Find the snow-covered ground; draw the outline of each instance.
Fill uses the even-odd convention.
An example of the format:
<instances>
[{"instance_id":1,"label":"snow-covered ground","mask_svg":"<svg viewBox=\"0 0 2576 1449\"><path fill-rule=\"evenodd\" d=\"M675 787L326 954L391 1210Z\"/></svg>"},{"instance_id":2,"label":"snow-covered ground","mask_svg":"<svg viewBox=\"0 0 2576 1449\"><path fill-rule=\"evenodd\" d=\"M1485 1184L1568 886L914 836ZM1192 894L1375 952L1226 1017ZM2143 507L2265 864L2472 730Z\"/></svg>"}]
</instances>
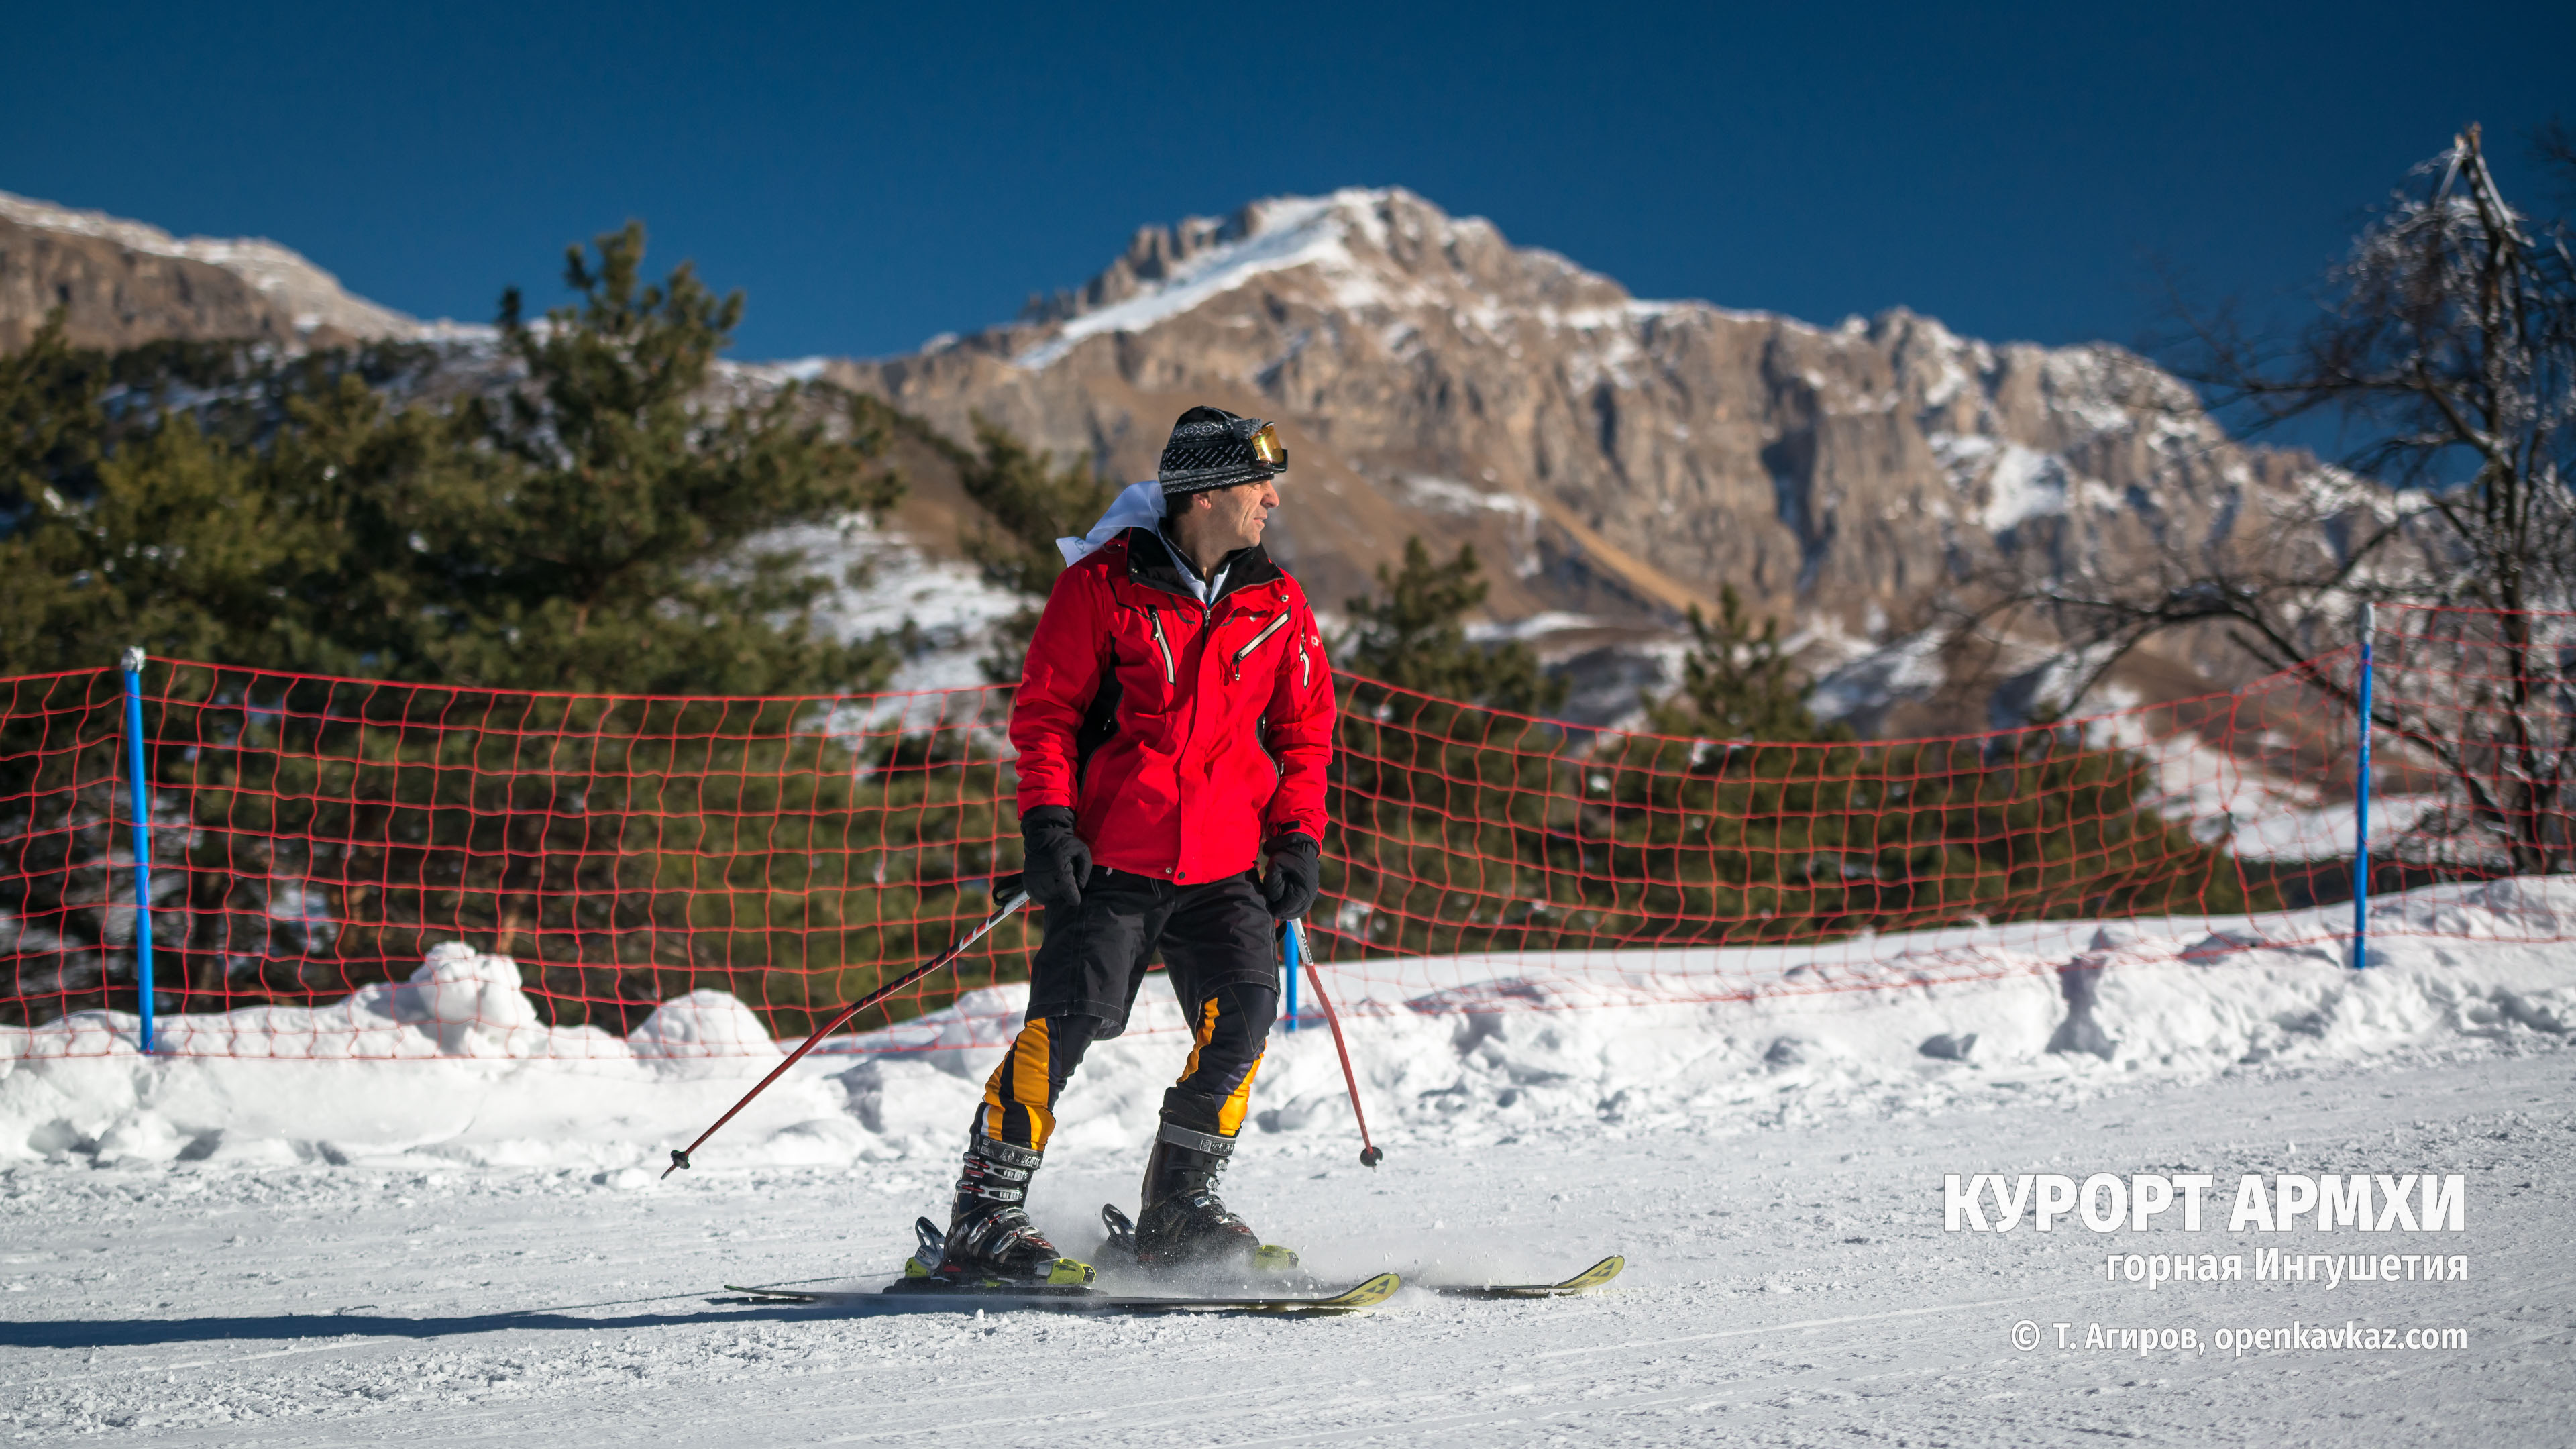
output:
<instances>
[{"instance_id":1,"label":"snow-covered ground","mask_svg":"<svg viewBox=\"0 0 2576 1449\"><path fill-rule=\"evenodd\" d=\"M1508 984L1460 990L1494 961L1334 967L1384 1166L1364 1170L1327 1033L1276 1038L1228 1198L1321 1272L1563 1273L1617 1250L1632 1266L1610 1290L1575 1301L1482 1305L1407 1293L1362 1318L1306 1322L841 1312L710 1303L720 1283L890 1274L917 1213L940 1213L969 1103L1015 1004L1005 990L802 1066L667 1182L651 1170L776 1060L705 1035L728 1017L705 1002L588 1054L497 1050L490 957L384 992L382 1014L425 1044L402 1061L31 1056L0 1056L0 1382L19 1438L288 1443L418 1439L905 1442L972 1434L1021 1442L1263 1443L1305 1441L1900 1443L2576 1442L2576 1093L2576 945L2527 942L2576 917L2576 881L2551 879L2383 901L2380 964L2353 974L2324 947L2206 949L2214 925L2089 924L2016 939L2028 968L1975 980L1894 968L1861 989L1797 993L1792 961L1768 961L1781 989L1745 1000L1579 1007L1581 972L1523 960ZM1943 1177L1984 1172L2215 1174L2221 1206L2241 1173L2463 1174L2466 1232L2425 1236L2205 1231L1945 1233ZM1074 1086L1032 1206L1068 1251L1087 1249L1098 1203L1131 1201L1144 1138L1185 1039L1149 1029L1097 1048ZM2462 1254L2458 1282L2105 1282L2105 1252L2237 1252ZM2459 1348L2376 1353L2305 1343L2233 1352L2083 1348L2086 1328L2288 1328L2292 1323L2464 1330ZM1881 938L1874 960L1952 959L1958 943ZM2021 1321L2044 1326L2041 1349L2013 1346Z\"/></svg>"}]
</instances>

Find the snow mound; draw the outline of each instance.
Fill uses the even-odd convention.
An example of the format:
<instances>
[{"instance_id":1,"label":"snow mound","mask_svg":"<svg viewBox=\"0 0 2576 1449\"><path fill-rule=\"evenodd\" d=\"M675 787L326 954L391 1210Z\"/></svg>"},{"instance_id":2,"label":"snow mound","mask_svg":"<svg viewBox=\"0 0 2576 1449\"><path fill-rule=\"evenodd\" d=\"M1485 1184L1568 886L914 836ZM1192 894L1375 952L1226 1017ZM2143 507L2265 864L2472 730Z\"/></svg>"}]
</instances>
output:
<instances>
[{"instance_id":1,"label":"snow mound","mask_svg":"<svg viewBox=\"0 0 2576 1449\"><path fill-rule=\"evenodd\" d=\"M1903 1116L1967 1105L2071 1101L2147 1080L2380 1065L2565 1046L2576 1014L2576 877L2430 887L2373 903L2372 970L2343 965L2345 906L2277 917L2032 923L1816 946L1348 961L1324 966L1377 1137L1391 1144L1785 1128L1838 1115ZM540 1025L511 961L452 943L435 949L410 979L312 1010L277 1007L166 1020L157 1057L136 1051L132 1017L92 1012L41 1028L0 1030L0 1160L102 1166L421 1162L581 1167L625 1188L724 1112L779 1056L756 1016L734 997L702 990L665 1004L628 1036ZM1024 986L970 992L942 1012L821 1044L699 1154L707 1170L783 1164L936 1164L950 1155L1021 1012ZM1126 1035L1094 1046L1064 1100L1052 1156L1108 1159L1144 1140L1189 1040L1166 987L1151 985ZM1275 1035L1257 1083L1249 1136L1258 1150L1340 1156L1356 1139L1339 1063L1310 993L1299 1030Z\"/></svg>"},{"instance_id":2,"label":"snow mound","mask_svg":"<svg viewBox=\"0 0 2576 1449\"><path fill-rule=\"evenodd\" d=\"M393 995L392 1010L397 1019L429 1027L444 1053L474 1052L489 1040L506 1045L512 1035L537 1025L537 1011L521 991L522 981L515 962L510 957L483 954L458 941L433 946L422 965Z\"/></svg>"},{"instance_id":3,"label":"snow mound","mask_svg":"<svg viewBox=\"0 0 2576 1449\"><path fill-rule=\"evenodd\" d=\"M696 1058L720 1056L776 1056L782 1053L759 1018L749 1007L728 993L701 989L660 1006L628 1036L628 1042L639 1057Z\"/></svg>"}]
</instances>

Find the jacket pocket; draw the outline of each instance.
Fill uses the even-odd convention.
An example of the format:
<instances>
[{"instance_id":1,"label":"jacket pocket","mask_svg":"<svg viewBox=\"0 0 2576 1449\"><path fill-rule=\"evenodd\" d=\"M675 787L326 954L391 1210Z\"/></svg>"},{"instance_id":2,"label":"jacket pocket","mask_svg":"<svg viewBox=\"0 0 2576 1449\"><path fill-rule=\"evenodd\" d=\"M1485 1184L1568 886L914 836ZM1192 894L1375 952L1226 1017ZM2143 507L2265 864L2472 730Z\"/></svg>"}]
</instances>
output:
<instances>
[{"instance_id":1,"label":"jacket pocket","mask_svg":"<svg viewBox=\"0 0 2576 1449\"><path fill-rule=\"evenodd\" d=\"M1166 685L1177 684L1177 673L1173 654L1161 620L1160 609L1147 608L1147 612L1153 641L1159 654Z\"/></svg>"},{"instance_id":2,"label":"jacket pocket","mask_svg":"<svg viewBox=\"0 0 2576 1449\"><path fill-rule=\"evenodd\" d=\"M1289 622L1289 616L1284 612L1264 627L1250 640L1231 655L1232 676L1237 680L1241 679L1245 662L1251 654Z\"/></svg>"}]
</instances>

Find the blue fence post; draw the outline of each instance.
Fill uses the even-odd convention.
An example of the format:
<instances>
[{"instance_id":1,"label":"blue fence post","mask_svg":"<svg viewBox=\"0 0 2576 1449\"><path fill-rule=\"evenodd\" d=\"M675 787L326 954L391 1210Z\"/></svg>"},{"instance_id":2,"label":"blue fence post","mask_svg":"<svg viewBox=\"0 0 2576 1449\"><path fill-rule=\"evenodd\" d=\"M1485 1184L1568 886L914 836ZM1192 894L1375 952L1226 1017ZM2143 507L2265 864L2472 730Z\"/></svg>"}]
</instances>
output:
<instances>
[{"instance_id":1,"label":"blue fence post","mask_svg":"<svg viewBox=\"0 0 2576 1449\"><path fill-rule=\"evenodd\" d=\"M2354 918L2351 965L2356 970L2367 968L2367 921L2370 859L2369 812L2372 785L2371 752L2374 668L2373 663L2373 639L2375 632L2375 605L2364 603L2360 645L2356 839L2354 874Z\"/></svg>"},{"instance_id":2,"label":"blue fence post","mask_svg":"<svg viewBox=\"0 0 2576 1449\"><path fill-rule=\"evenodd\" d=\"M1284 1029L1291 1034L1298 1029L1298 978L1301 961L1302 933L1297 929L1298 923L1290 920L1283 925L1283 953L1285 972L1284 1005Z\"/></svg>"},{"instance_id":3,"label":"blue fence post","mask_svg":"<svg viewBox=\"0 0 2576 1449\"><path fill-rule=\"evenodd\" d=\"M150 881L150 787L146 773L139 677L146 656L140 647L131 647L125 651L119 664L124 674L125 718L133 818L137 968L141 1052L152 1054L155 1049L154 973Z\"/></svg>"}]
</instances>

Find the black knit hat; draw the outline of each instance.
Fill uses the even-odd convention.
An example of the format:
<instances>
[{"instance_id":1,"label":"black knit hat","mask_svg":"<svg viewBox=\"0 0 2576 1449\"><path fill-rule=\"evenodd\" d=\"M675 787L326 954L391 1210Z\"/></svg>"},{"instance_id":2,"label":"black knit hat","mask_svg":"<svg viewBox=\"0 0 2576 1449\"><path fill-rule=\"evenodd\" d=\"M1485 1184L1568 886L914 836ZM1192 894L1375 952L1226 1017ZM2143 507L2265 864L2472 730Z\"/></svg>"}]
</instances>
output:
<instances>
[{"instance_id":1,"label":"black knit hat","mask_svg":"<svg viewBox=\"0 0 2576 1449\"><path fill-rule=\"evenodd\" d=\"M1189 408L1176 422L1158 463L1157 478L1167 498L1273 478L1287 471L1287 455L1272 424L1205 405Z\"/></svg>"}]
</instances>

